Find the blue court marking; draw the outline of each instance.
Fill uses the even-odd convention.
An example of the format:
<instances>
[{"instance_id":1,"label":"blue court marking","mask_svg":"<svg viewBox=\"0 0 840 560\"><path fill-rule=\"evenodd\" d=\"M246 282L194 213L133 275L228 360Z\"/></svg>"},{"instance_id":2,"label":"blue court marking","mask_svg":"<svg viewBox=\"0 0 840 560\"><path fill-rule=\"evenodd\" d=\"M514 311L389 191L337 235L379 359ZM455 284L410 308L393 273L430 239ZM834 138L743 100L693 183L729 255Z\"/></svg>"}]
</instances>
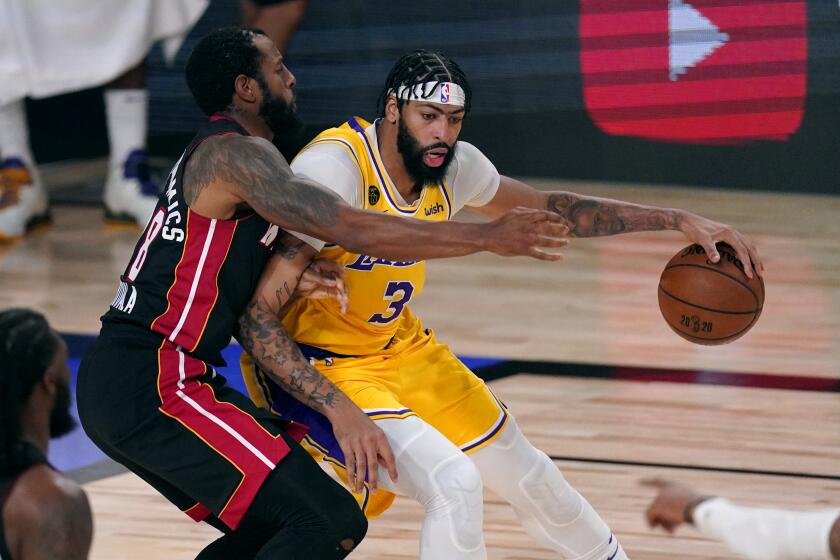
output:
<instances>
[{"instance_id":1,"label":"blue court marking","mask_svg":"<svg viewBox=\"0 0 840 560\"><path fill-rule=\"evenodd\" d=\"M106 457L88 438L79 425L71 433L59 439L51 440L48 458L51 464L58 469L64 471L69 471L92 466ZM95 335L64 334L63 336L68 346L69 354L68 364L72 373L72 392L75 396L77 373L81 359L90 343L95 339ZM239 359L241 352L241 347L237 344L231 344L221 353L229 366L216 369L227 378L228 385L247 395L247 391L239 369ZM78 415L74 397L72 407L72 413L78 423Z\"/></svg>"},{"instance_id":2,"label":"blue court marking","mask_svg":"<svg viewBox=\"0 0 840 560\"><path fill-rule=\"evenodd\" d=\"M528 360L511 360L483 357L459 356L461 361L486 382L525 372L530 374L560 377L602 378L641 382L654 381L687 384L715 385L819 392L840 393L840 379L829 377L788 376L760 373L736 373L705 370L681 370L639 367L612 366ZM63 470L77 469L97 463L103 456L84 434L80 427L70 434L51 443L49 458L53 465ZM788 476L814 477L836 480L840 478L833 474L810 473L806 474L769 471L744 471L739 469L615 461L603 458L593 458L552 456L554 460L578 461L597 463L707 470ZM216 370L226 377L229 386L247 395L239 367L240 345L232 343L221 353L228 365ZM96 336L90 335L65 334L70 354L69 364L73 373L73 392L79 362L85 350Z\"/></svg>"},{"instance_id":3,"label":"blue court marking","mask_svg":"<svg viewBox=\"0 0 840 560\"><path fill-rule=\"evenodd\" d=\"M95 464L104 458L104 454L90 441L78 423L78 415L75 400L76 377L81 357L71 354L68 361L72 374L72 383L71 390L73 397L71 412L77 423L77 427L70 433L61 438L52 440L49 447L48 460L54 467L62 471L68 471L85 467Z\"/></svg>"}]
</instances>

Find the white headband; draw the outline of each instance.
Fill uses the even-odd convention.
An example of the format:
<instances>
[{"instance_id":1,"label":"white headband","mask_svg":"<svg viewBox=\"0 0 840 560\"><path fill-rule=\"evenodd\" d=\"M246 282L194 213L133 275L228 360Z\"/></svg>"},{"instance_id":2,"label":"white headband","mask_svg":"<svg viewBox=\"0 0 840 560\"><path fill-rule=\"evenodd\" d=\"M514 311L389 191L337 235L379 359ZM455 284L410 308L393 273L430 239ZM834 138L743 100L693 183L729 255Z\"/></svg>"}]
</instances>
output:
<instances>
[{"instance_id":1,"label":"white headband","mask_svg":"<svg viewBox=\"0 0 840 560\"><path fill-rule=\"evenodd\" d=\"M391 90L388 95L395 95L399 100L414 101L425 101L449 105L465 106L466 98L465 92L460 85L450 82L428 82L421 84L416 84L412 86L400 86L397 91Z\"/></svg>"}]
</instances>

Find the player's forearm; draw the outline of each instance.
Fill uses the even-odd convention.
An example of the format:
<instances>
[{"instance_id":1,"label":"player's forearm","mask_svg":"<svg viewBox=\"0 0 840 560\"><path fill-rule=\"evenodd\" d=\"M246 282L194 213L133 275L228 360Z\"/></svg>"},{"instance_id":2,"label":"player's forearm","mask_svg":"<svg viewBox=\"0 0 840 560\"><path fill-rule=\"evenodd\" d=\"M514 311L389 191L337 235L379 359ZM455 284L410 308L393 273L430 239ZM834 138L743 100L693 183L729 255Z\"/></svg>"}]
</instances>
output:
<instances>
[{"instance_id":1,"label":"player's forearm","mask_svg":"<svg viewBox=\"0 0 840 560\"><path fill-rule=\"evenodd\" d=\"M645 206L611 199L583 196L569 192L549 192L544 194L545 208L558 213L569 223L570 235L577 237L590 237L642 231L679 230L682 221L688 214L682 210Z\"/></svg>"},{"instance_id":2,"label":"player's forearm","mask_svg":"<svg viewBox=\"0 0 840 560\"><path fill-rule=\"evenodd\" d=\"M340 212L335 229L332 233L340 238L335 241L350 252L370 255L397 261L408 261L461 256L474 253L488 249L486 225L451 222L428 222L346 207Z\"/></svg>"},{"instance_id":3,"label":"player's forearm","mask_svg":"<svg viewBox=\"0 0 840 560\"><path fill-rule=\"evenodd\" d=\"M276 314L276 310L257 297L252 300L239 322L239 340L243 347L253 358L262 371L290 395L313 409L330 417L335 409L347 400L339 389L307 362L297 346L285 330Z\"/></svg>"},{"instance_id":4,"label":"player's forearm","mask_svg":"<svg viewBox=\"0 0 840 560\"><path fill-rule=\"evenodd\" d=\"M398 261L406 261L461 256L488 249L483 225L448 222L433 223L387 215L382 213L352 208L339 197L318 184L301 177L288 177L282 196L263 198L256 209L267 219L284 227L298 231L322 240L340 245L348 251Z\"/></svg>"},{"instance_id":5,"label":"player's forearm","mask_svg":"<svg viewBox=\"0 0 840 560\"><path fill-rule=\"evenodd\" d=\"M833 560L829 543L830 535L840 515L840 511L799 512L770 509L744 507L719 498L703 501L694 510L692 516L695 527L706 536L725 542L731 549L752 559L773 560Z\"/></svg>"}]
</instances>

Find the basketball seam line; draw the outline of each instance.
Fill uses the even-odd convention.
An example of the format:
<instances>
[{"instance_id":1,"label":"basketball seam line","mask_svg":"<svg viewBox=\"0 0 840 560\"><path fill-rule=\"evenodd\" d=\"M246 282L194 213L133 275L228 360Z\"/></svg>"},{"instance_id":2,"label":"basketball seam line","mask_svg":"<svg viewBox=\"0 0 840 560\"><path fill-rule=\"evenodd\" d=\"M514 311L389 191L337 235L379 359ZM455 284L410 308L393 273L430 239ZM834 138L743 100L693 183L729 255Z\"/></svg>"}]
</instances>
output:
<instances>
[{"instance_id":1,"label":"basketball seam line","mask_svg":"<svg viewBox=\"0 0 840 560\"><path fill-rule=\"evenodd\" d=\"M673 268L686 267L697 268L711 271L718 273L727 277L746 289L754 297L757 306L759 302L757 295L748 285L731 274L712 268L695 264L676 264L674 265L667 266L663 272ZM762 282L762 288L764 287Z\"/></svg>"},{"instance_id":2,"label":"basketball seam line","mask_svg":"<svg viewBox=\"0 0 840 560\"><path fill-rule=\"evenodd\" d=\"M677 301L693 307L712 312L731 315L746 315L760 312L760 308L749 311L728 311L715 309L706 307L686 301L672 294L665 289L660 284L659 289L667 295Z\"/></svg>"}]
</instances>

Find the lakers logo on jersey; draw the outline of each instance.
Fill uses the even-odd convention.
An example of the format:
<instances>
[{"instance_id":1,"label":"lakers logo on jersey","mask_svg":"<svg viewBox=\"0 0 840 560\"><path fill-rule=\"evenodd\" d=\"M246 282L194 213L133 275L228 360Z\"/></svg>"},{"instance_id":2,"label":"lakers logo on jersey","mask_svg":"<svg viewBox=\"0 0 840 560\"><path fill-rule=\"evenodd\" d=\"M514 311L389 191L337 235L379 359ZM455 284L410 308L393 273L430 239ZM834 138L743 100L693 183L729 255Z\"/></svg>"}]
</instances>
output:
<instances>
[{"instance_id":1,"label":"lakers logo on jersey","mask_svg":"<svg viewBox=\"0 0 840 560\"><path fill-rule=\"evenodd\" d=\"M351 295L348 312L342 315L337 304L330 300L298 300L284 317L284 325L296 341L339 354L356 356L373 354L383 349L408 317L414 320L411 314L406 312L408 304L422 292L425 279L425 262L397 262L366 255L348 253L340 247L327 245L317 257L331 259L344 266L346 271L345 283ZM358 166L361 201L365 208L394 215L432 221L446 220L450 218L451 208L448 186L443 181L425 186L416 201L406 204L388 177L375 145L364 130L370 125L359 119L352 119L340 127L326 130L313 140L304 150L322 143L338 144L348 151Z\"/></svg>"},{"instance_id":2,"label":"lakers logo on jersey","mask_svg":"<svg viewBox=\"0 0 840 560\"><path fill-rule=\"evenodd\" d=\"M415 265L419 261L394 261L363 255L358 255L358 258L353 262L346 265L346 268L355 270L366 271L371 271L377 265L399 267L403 267Z\"/></svg>"}]
</instances>

